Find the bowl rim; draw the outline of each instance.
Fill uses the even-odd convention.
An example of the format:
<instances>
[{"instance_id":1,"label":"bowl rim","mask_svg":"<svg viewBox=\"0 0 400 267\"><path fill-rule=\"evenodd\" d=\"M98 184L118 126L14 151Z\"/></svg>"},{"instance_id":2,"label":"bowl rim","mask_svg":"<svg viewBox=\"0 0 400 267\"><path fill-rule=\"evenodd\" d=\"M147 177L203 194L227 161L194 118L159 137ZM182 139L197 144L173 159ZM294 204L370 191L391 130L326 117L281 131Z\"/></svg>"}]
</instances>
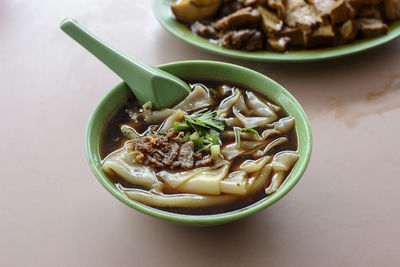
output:
<instances>
[{"instance_id":1,"label":"bowl rim","mask_svg":"<svg viewBox=\"0 0 400 267\"><path fill-rule=\"evenodd\" d=\"M108 102L110 97L122 86L126 86L123 81L110 90L96 105L91 114L86 127L85 140L85 148L87 160L92 171L95 176L108 192L125 204L139 211L154 217L170 221L193 225L213 225L225 223L246 217L263 209L275 203L290 191L297 183L303 175L311 157L312 141L311 127L308 119L303 109L293 95L283 87L265 75L255 71L238 65L222 62L203 60L190 60L188 61L181 61L164 64L157 67L165 70L184 67L192 65L204 66L223 69L227 68L233 71L244 72L251 76L265 81L279 88L280 93L284 95L295 108L297 116L301 118L300 122L296 121L295 127L298 140L299 140L298 124L301 123L303 128L302 134L304 134L307 142L303 144L298 143L298 149L302 146L303 148L299 159L295 166L296 170L295 177L293 173L294 168L276 193L268 197L241 209L225 213L210 215L187 215L168 212L145 205L130 199L118 189L116 187L101 170L101 160L99 152L99 143L100 135L96 135L96 140L92 137L95 127L102 127L103 124L97 120L98 114L100 114L103 106ZM276 99L271 99L283 107ZM110 117L109 113L106 117Z\"/></svg>"}]
</instances>

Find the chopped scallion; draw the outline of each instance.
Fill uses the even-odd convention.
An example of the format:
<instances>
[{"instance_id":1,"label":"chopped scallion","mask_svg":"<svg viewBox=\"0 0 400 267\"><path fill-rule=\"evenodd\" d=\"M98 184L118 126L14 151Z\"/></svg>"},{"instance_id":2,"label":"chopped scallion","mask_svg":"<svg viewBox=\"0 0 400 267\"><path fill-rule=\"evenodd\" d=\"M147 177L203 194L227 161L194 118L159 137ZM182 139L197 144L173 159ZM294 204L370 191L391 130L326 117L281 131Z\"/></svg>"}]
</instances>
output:
<instances>
[{"instance_id":1,"label":"chopped scallion","mask_svg":"<svg viewBox=\"0 0 400 267\"><path fill-rule=\"evenodd\" d=\"M200 149L203 145L204 138L203 136L192 140L196 149Z\"/></svg>"},{"instance_id":2,"label":"chopped scallion","mask_svg":"<svg viewBox=\"0 0 400 267\"><path fill-rule=\"evenodd\" d=\"M195 132L189 136L189 139L193 141L193 140L198 139L200 138L198 137L200 137L198 132Z\"/></svg>"},{"instance_id":3,"label":"chopped scallion","mask_svg":"<svg viewBox=\"0 0 400 267\"><path fill-rule=\"evenodd\" d=\"M174 122L174 129L179 130L185 130L190 128L191 126L188 124L184 122Z\"/></svg>"},{"instance_id":4,"label":"chopped scallion","mask_svg":"<svg viewBox=\"0 0 400 267\"><path fill-rule=\"evenodd\" d=\"M245 131L248 131L249 132L257 135L257 137L260 137L258 133L255 129L251 128L236 128L234 129L237 141L237 145L240 149L242 147L241 144L241 138L240 134Z\"/></svg>"}]
</instances>

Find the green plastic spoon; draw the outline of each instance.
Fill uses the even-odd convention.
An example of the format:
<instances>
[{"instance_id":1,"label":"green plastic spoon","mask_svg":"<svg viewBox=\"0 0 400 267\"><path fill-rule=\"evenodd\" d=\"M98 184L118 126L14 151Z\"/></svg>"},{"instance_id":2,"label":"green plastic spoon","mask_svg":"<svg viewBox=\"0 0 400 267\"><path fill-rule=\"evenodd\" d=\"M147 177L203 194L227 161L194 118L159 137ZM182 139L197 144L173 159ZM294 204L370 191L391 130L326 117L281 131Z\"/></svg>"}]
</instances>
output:
<instances>
[{"instance_id":1,"label":"green plastic spoon","mask_svg":"<svg viewBox=\"0 0 400 267\"><path fill-rule=\"evenodd\" d=\"M169 107L185 97L191 91L187 83L175 76L159 69L141 62L135 59L131 59L107 45L86 30L72 19L68 18L61 22L60 27L64 32L90 52L123 79L130 88L140 103L151 101L154 108L160 108Z\"/></svg>"}]
</instances>

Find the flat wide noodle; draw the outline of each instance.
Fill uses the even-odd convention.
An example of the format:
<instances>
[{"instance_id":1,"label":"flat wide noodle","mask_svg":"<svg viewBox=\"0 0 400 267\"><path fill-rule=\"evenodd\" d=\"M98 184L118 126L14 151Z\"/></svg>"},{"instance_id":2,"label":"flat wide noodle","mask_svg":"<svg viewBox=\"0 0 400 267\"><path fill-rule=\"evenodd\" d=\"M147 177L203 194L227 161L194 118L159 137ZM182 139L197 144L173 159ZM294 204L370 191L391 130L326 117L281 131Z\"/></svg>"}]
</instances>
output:
<instances>
[{"instance_id":1,"label":"flat wide noodle","mask_svg":"<svg viewBox=\"0 0 400 267\"><path fill-rule=\"evenodd\" d=\"M143 111L143 118L146 123L153 124L157 124L161 122L174 113L174 110L166 108L165 109L159 110L147 110Z\"/></svg>"},{"instance_id":2,"label":"flat wide noodle","mask_svg":"<svg viewBox=\"0 0 400 267\"><path fill-rule=\"evenodd\" d=\"M294 125L294 118L290 116L286 117L285 117L271 124L275 130L276 130L282 133L287 133Z\"/></svg>"},{"instance_id":3,"label":"flat wide noodle","mask_svg":"<svg viewBox=\"0 0 400 267\"><path fill-rule=\"evenodd\" d=\"M277 115L268 105L264 103L253 93L247 92L247 100L245 103L243 95L240 95L239 98L233 106L232 110L235 116L242 122L245 127L250 128L254 128L262 126L266 126L267 124L272 122L277 119ZM250 112L257 116L247 116Z\"/></svg>"},{"instance_id":4,"label":"flat wide noodle","mask_svg":"<svg viewBox=\"0 0 400 267\"><path fill-rule=\"evenodd\" d=\"M238 100L241 95L241 93L239 89L235 88L232 92L232 95L222 100L217 110L217 112L218 116L223 117L225 117L230 111L232 107Z\"/></svg>"},{"instance_id":5,"label":"flat wide noodle","mask_svg":"<svg viewBox=\"0 0 400 267\"><path fill-rule=\"evenodd\" d=\"M251 91L246 91L247 99L247 105L255 115L260 116L266 117L267 118L271 121L275 121L278 117L276 113L273 110Z\"/></svg>"},{"instance_id":6,"label":"flat wide noodle","mask_svg":"<svg viewBox=\"0 0 400 267\"><path fill-rule=\"evenodd\" d=\"M141 165L135 163L135 158L132 152L127 151L127 144L125 147L112 153L105 159L103 163L102 168L105 173L109 175L117 174L130 183L148 188L153 188L161 186L161 184L158 180L153 170L148 166Z\"/></svg>"},{"instance_id":7,"label":"flat wide noodle","mask_svg":"<svg viewBox=\"0 0 400 267\"><path fill-rule=\"evenodd\" d=\"M284 179L284 173L282 172L276 172L278 173L274 173L272 177L270 186L266 189L266 194L269 195L276 192L282 183Z\"/></svg>"},{"instance_id":8,"label":"flat wide noodle","mask_svg":"<svg viewBox=\"0 0 400 267\"><path fill-rule=\"evenodd\" d=\"M173 188L177 188L184 183L193 177L205 171L217 169L224 165L231 165L226 161L223 160L216 162L214 166L199 167L199 168L194 169L186 171L176 172L172 172L164 170L157 173L157 176L163 181Z\"/></svg>"},{"instance_id":9,"label":"flat wide noodle","mask_svg":"<svg viewBox=\"0 0 400 267\"><path fill-rule=\"evenodd\" d=\"M270 156L265 156L256 160L247 160L242 163L239 167L239 170L244 171L247 173L252 173L260 170L271 158Z\"/></svg>"},{"instance_id":10,"label":"flat wide noodle","mask_svg":"<svg viewBox=\"0 0 400 267\"><path fill-rule=\"evenodd\" d=\"M182 110L179 109L177 110L165 120L164 124L161 126L160 131L165 132L166 132L170 129L174 127L174 122L178 122L182 121L185 114Z\"/></svg>"},{"instance_id":11,"label":"flat wide noodle","mask_svg":"<svg viewBox=\"0 0 400 267\"><path fill-rule=\"evenodd\" d=\"M232 109L232 110L234 114L243 124L246 128L254 128L262 126L266 126L268 123L273 122L269 119L271 118L263 117L255 117L245 116L239 112L241 111L237 109L238 108L234 106Z\"/></svg>"},{"instance_id":12,"label":"flat wide noodle","mask_svg":"<svg viewBox=\"0 0 400 267\"><path fill-rule=\"evenodd\" d=\"M261 141L262 139L261 137L251 132L242 131L241 133L240 131L240 136L241 140L248 140L257 141ZM233 139L236 137L236 133L232 130L227 130L222 132L221 131L220 136L223 138L228 138Z\"/></svg>"},{"instance_id":13,"label":"flat wide noodle","mask_svg":"<svg viewBox=\"0 0 400 267\"><path fill-rule=\"evenodd\" d=\"M201 86L195 86L192 92L181 102L172 109L180 109L187 112L192 111L206 107L212 104L211 102L212 100L209 93L206 89Z\"/></svg>"},{"instance_id":14,"label":"flat wide noodle","mask_svg":"<svg viewBox=\"0 0 400 267\"><path fill-rule=\"evenodd\" d=\"M164 181L170 186L182 192L191 193L213 195L217 195L221 194L220 185L221 180L227 176L230 166L229 162L221 160L215 166L209 167L202 167L195 169L187 171L177 172L162 171L156 174L160 179Z\"/></svg>"},{"instance_id":15,"label":"flat wide noodle","mask_svg":"<svg viewBox=\"0 0 400 267\"><path fill-rule=\"evenodd\" d=\"M246 172L242 171L237 171L229 174L229 175L226 179L222 180L220 186L223 193L238 195L242 196L246 194L249 186L249 180Z\"/></svg>"},{"instance_id":16,"label":"flat wide noodle","mask_svg":"<svg viewBox=\"0 0 400 267\"><path fill-rule=\"evenodd\" d=\"M245 102L243 95L240 95L239 99L238 100L233 107L235 108L243 114L248 115L250 114L250 111Z\"/></svg>"},{"instance_id":17,"label":"flat wide noodle","mask_svg":"<svg viewBox=\"0 0 400 267\"><path fill-rule=\"evenodd\" d=\"M257 158L265 155L274 148L284 143L288 142L288 139L285 137L281 137L272 141L262 150L257 150L254 154L253 152L253 156Z\"/></svg>"},{"instance_id":18,"label":"flat wide noodle","mask_svg":"<svg viewBox=\"0 0 400 267\"><path fill-rule=\"evenodd\" d=\"M271 166L268 164L266 164L259 172L248 190L248 195L253 194L260 191L261 190L268 184L268 180L270 179L270 175L272 170Z\"/></svg>"},{"instance_id":19,"label":"flat wide noodle","mask_svg":"<svg viewBox=\"0 0 400 267\"><path fill-rule=\"evenodd\" d=\"M230 164L226 164L216 169L209 169L201 172L195 175L179 186L177 189L182 192L201 194L212 195L217 195L221 194L220 184L221 180L227 176L229 169Z\"/></svg>"},{"instance_id":20,"label":"flat wide noodle","mask_svg":"<svg viewBox=\"0 0 400 267\"><path fill-rule=\"evenodd\" d=\"M298 153L294 151L284 151L275 155L272 161L271 165L274 171L277 172L286 172L295 164L299 157Z\"/></svg>"},{"instance_id":21,"label":"flat wide noodle","mask_svg":"<svg viewBox=\"0 0 400 267\"><path fill-rule=\"evenodd\" d=\"M133 189L129 190L126 190L125 193L128 197L143 204L158 207L167 207L190 208L199 208L230 203L238 199L238 198L232 195L207 196L203 196L195 194L172 194L154 193L145 191L138 189Z\"/></svg>"},{"instance_id":22,"label":"flat wide noodle","mask_svg":"<svg viewBox=\"0 0 400 267\"><path fill-rule=\"evenodd\" d=\"M255 150L260 149L267 145L267 143L265 142L253 141L249 141L245 140L241 142L241 147L239 148L236 143L233 143L229 144L222 148L221 152L225 159L230 160L242 155L250 154L255 151Z\"/></svg>"},{"instance_id":23,"label":"flat wide noodle","mask_svg":"<svg viewBox=\"0 0 400 267\"><path fill-rule=\"evenodd\" d=\"M240 120L236 117L231 117L227 118L224 118L225 122L229 125L233 127L240 127L240 128L244 127L244 125L241 120ZM222 116L225 114L221 115Z\"/></svg>"}]
</instances>

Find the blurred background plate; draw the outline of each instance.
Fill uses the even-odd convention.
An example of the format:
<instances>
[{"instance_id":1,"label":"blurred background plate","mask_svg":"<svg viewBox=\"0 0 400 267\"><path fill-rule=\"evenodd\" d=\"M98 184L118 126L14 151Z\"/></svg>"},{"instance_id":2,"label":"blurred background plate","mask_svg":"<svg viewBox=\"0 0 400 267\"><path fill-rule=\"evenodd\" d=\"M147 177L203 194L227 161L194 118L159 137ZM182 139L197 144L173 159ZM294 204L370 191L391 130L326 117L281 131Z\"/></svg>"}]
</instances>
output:
<instances>
[{"instance_id":1,"label":"blurred background plate","mask_svg":"<svg viewBox=\"0 0 400 267\"><path fill-rule=\"evenodd\" d=\"M263 51L251 52L238 50L228 49L192 33L189 28L180 22L176 21L170 6L177 1L171 0L153 0L153 10L157 19L165 29L178 38L192 45L210 52L221 55L235 58L259 61L294 62L319 61L348 55L362 52L381 45L394 39L400 36L400 21L396 21L389 26L389 30L387 34L371 38L365 39L349 44L324 48L299 51L292 51L283 53L270 51Z\"/></svg>"}]
</instances>

